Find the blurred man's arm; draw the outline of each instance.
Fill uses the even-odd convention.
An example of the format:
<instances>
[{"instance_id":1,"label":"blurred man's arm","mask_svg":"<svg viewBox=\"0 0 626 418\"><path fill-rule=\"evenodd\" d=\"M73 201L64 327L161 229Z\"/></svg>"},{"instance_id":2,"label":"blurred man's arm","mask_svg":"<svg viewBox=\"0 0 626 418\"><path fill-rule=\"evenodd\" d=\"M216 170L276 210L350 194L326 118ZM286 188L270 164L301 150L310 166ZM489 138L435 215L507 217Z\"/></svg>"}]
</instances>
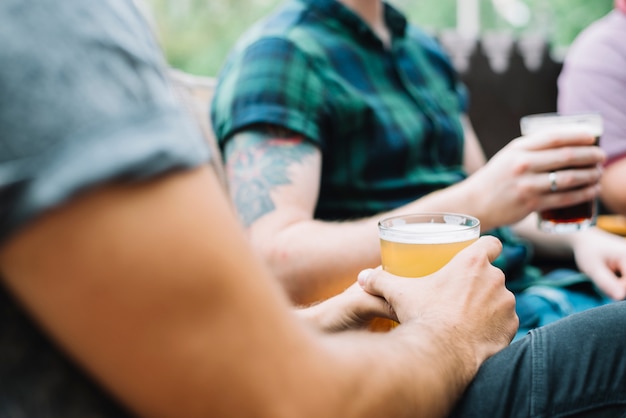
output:
<instances>
[{"instance_id":1,"label":"blurred man's arm","mask_svg":"<svg viewBox=\"0 0 626 418\"><path fill-rule=\"evenodd\" d=\"M414 281L410 297L397 283L394 297L405 324L390 334L342 333L326 338L307 327L299 327L274 279L252 253L214 174L204 168L132 185L112 185L88 192L32 222L0 249L0 266L7 286L48 334L98 381L140 416L169 417L243 416L290 417L364 417L445 416L484 358L505 345L510 335L513 300L504 289L503 280L480 251L487 250L490 260L500 252L491 240L473 248L447 275L455 280ZM433 312L440 310L439 320L423 322L410 300L427 290L414 287L424 285L461 287L467 291L450 290L441 294L459 295L474 288L481 296L461 299L474 304L474 308L452 303L457 308L447 309L433 298L422 298ZM497 338L475 336L477 329L493 334L497 328ZM485 298L492 304L488 312L483 307ZM473 312L481 315L472 319L462 318ZM459 334L458 321L465 330Z\"/></svg>"}]
</instances>

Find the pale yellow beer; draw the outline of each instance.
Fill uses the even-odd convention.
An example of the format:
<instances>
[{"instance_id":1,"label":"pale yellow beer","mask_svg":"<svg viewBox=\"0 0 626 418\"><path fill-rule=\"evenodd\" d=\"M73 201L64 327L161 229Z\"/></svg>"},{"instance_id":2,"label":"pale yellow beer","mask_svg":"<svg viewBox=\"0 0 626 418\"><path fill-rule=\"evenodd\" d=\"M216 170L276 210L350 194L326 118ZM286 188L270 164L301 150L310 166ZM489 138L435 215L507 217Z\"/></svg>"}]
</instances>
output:
<instances>
[{"instance_id":1,"label":"pale yellow beer","mask_svg":"<svg viewBox=\"0 0 626 418\"><path fill-rule=\"evenodd\" d=\"M449 261L461 250L476 240L475 238L457 242L424 244L420 243L406 243L381 240L381 252L383 268L393 274L405 277L422 277L433 273L440 269ZM437 224L438 228L443 225Z\"/></svg>"},{"instance_id":2,"label":"pale yellow beer","mask_svg":"<svg viewBox=\"0 0 626 418\"><path fill-rule=\"evenodd\" d=\"M379 230L382 266L384 270L399 276L414 278L421 277L434 273L445 265L461 250L477 240L480 234L480 224L478 219L464 214L444 213L425 213L396 216L379 221ZM371 329L378 331L388 330L394 326L395 322L387 320L377 320L373 322Z\"/></svg>"}]
</instances>

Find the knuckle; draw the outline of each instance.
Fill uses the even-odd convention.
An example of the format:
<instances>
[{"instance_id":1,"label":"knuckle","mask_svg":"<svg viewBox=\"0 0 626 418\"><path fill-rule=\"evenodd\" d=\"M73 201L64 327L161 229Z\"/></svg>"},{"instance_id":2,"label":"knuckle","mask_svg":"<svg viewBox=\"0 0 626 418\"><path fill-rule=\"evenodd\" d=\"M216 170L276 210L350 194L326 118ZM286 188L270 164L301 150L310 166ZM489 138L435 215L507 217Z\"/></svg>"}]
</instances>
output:
<instances>
[{"instance_id":1,"label":"knuckle","mask_svg":"<svg viewBox=\"0 0 626 418\"><path fill-rule=\"evenodd\" d=\"M526 180L520 180L516 185L514 190L517 206L526 210L535 210L540 202L541 196L536 185Z\"/></svg>"},{"instance_id":2,"label":"knuckle","mask_svg":"<svg viewBox=\"0 0 626 418\"><path fill-rule=\"evenodd\" d=\"M525 154L521 154L515 161L512 165L511 168L514 175L518 176L528 172L530 168L531 164L531 159Z\"/></svg>"},{"instance_id":3,"label":"knuckle","mask_svg":"<svg viewBox=\"0 0 626 418\"><path fill-rule=\"evenodd\" d=\"M370 271L366 282L368 286L373 287L377 285L380 280L380 277L384 274L383 270L379 270L375 269L375 270Z\"/></svg>"},{"instance_id":4,"label":"knuckle","mask_svg":"<svg viewBox=\"0 0 626 418\"><path fill-rule=\"evenodd\" d=\"M499 239L494 236L487 235L482 237L485 241L489 243L493 246L500 250L502 249L502 243Z\"/></svg>"},{"instance_id":5,"label":"knuckle","mask_svg":"<svg viewBox=\"0 0 626 418\"><path fill-rule=\"evenodd\" d=\"M514 311L516 304L516 302L515 295L511 292L507 290L507 299L509 307L513 309Z\"/></svg>"},{"instance_id":6,"label":"knuckle","mask_svg":"<svg viewBox=\"0 0 626 418\"><path fill-rule=\"evenodd\" d=\"M525 179L521 179L521 180L517 182L516 191L517 189L517 194L522 197L527 196L532 196L533 194L533 187L530 181L528 181Z\"/></svg>"},{"instance_id":7,"label":"knuckle","mask_svg":"<svg viewBox=\"0 0 626 418\"><path fill-rule=\"evenodd\" d=\"M482 260L486 257L481 253L476 252L472 252L466 255L465 263L470 266L479 266L482 262Z\"/></svg>"},{"instance_id":8,"label":"knuckle","mask_svg":"<svg viewBox=\"0 0 626 418\"><path fill-rule=\"evenodd\" d=\"M561 161L571 162L576 160L578 154L574 148L568 147L561 147L563 148L559 148L560 156ZM581 153L584 151L580 151Z\"/></svg>"}]
</instances>

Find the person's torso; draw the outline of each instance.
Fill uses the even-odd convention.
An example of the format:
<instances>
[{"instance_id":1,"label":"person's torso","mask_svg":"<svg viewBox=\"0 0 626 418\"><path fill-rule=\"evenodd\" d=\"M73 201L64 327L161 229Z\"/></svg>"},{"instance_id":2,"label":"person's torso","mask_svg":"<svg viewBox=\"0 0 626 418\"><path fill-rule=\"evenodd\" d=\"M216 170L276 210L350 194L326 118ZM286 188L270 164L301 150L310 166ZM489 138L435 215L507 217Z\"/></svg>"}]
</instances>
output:
<instances>
[{"instance_id":1,"label":"person's torso","mask_svg":"<svg viewBox=\"0 0 626 418\"><path fill-rule=\"evenodd\" d=\"M315 214L316 219L333 220L357 219L394 209L432 192L462 181L466 176L462 165L464 140L460 117L466 106L467 94L445 54L435 40L416 28L407 24L406 19L394 9L386 7L386 20L393 37L390 47L385 47L364 22L352 12L334 0L292 0L272 15L259 23L242 38L224 66L217 92L213 116L217 135L223 145L233 133L246 125L228 126L231 120L273 123L271 116L276 107L307 109L303 113L316 125L308 139L318 145L322 153L321 187ZM505 241L505 251L496 264L514 276L524 276L530 249L505 229L489 232ZM296 129L290 123L291 119L283 118L285 128ZM315 104L310 107L300 105L303 100ZM299 93L290 95L289 88L294 88ZM292 76L304 72L311 73L306 76ZM258 114L269 115L266 121Z\"/></svg>"},{"instance_id":2,"label":"person's torso","mask_svg":"<svg viewBox=\"0 0 626 418\"><path fill-rule=\"evenodd\" d=\"M334 0L294 1L287 3L284 7L252 29L239 45L244 50L272 38L282 38L291 43L307 60L307 71L314 72L323 88L318 97L303 98L320 102L313 118L319 135L310 139L318 144L323 154L321 185L316 217L324 219L342 219L370 215L399 206L464 178L462 165L463 135L459 117L465 105L465 92L447 58L434 40L418 29L407 24L406 20L396 9L386 6L386 21L393 38L390 46L386 48L366 24L353 12ZM259 66L276 65L266 56L257 61ZM275 60L281 60L280 51L273 51ZM290 70L281 69L276 71L304 71L296 66ZM235 67L226 70L237 72Z\"/></svg>"}]
</instances>

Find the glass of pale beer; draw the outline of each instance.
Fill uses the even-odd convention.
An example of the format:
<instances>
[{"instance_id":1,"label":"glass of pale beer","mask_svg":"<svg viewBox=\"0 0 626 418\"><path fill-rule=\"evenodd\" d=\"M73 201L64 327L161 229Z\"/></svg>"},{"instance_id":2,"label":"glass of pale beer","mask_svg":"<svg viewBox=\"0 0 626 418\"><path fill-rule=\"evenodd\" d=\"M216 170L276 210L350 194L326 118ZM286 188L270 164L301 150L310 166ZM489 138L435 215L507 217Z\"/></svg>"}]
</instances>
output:
<instances>
[{"instance_id":1,"label":"glass of pale beer","mask_svg":"<svg viewBox=\"0 0 626 418\"><path fill-rule=\"evenodd\" d=\"M579 128L588 132L596 138L596 145L598 145L603 129L603 121L601 115L597 113L563 114L554 113L527 115L521 118L520 125L522 136L566 127ZM538 225L541 230L553 233L566 233L575 232L595 225L597 216L597 198L589 201L565 207L544 210L538 213Z\"/></svg>"},{"instance_id":2,"label":"glass of pale beer","mask_svg":"<svg viewBox=\"0 0 626 418\"><path fill-rule=\"evenodd\" d=\"M395 275L411 278L418 278L434 273L450 261L458 252L478 239L480 235L480 223L477 218L463 214L439 212L435 213L418 213L394 216L380 220L378 224L380 241L382 268ZM386 331L398 324L393 321L382 319L377 319L372 322L370 329L377 331Z\"/></svg>"}]
</instances>

